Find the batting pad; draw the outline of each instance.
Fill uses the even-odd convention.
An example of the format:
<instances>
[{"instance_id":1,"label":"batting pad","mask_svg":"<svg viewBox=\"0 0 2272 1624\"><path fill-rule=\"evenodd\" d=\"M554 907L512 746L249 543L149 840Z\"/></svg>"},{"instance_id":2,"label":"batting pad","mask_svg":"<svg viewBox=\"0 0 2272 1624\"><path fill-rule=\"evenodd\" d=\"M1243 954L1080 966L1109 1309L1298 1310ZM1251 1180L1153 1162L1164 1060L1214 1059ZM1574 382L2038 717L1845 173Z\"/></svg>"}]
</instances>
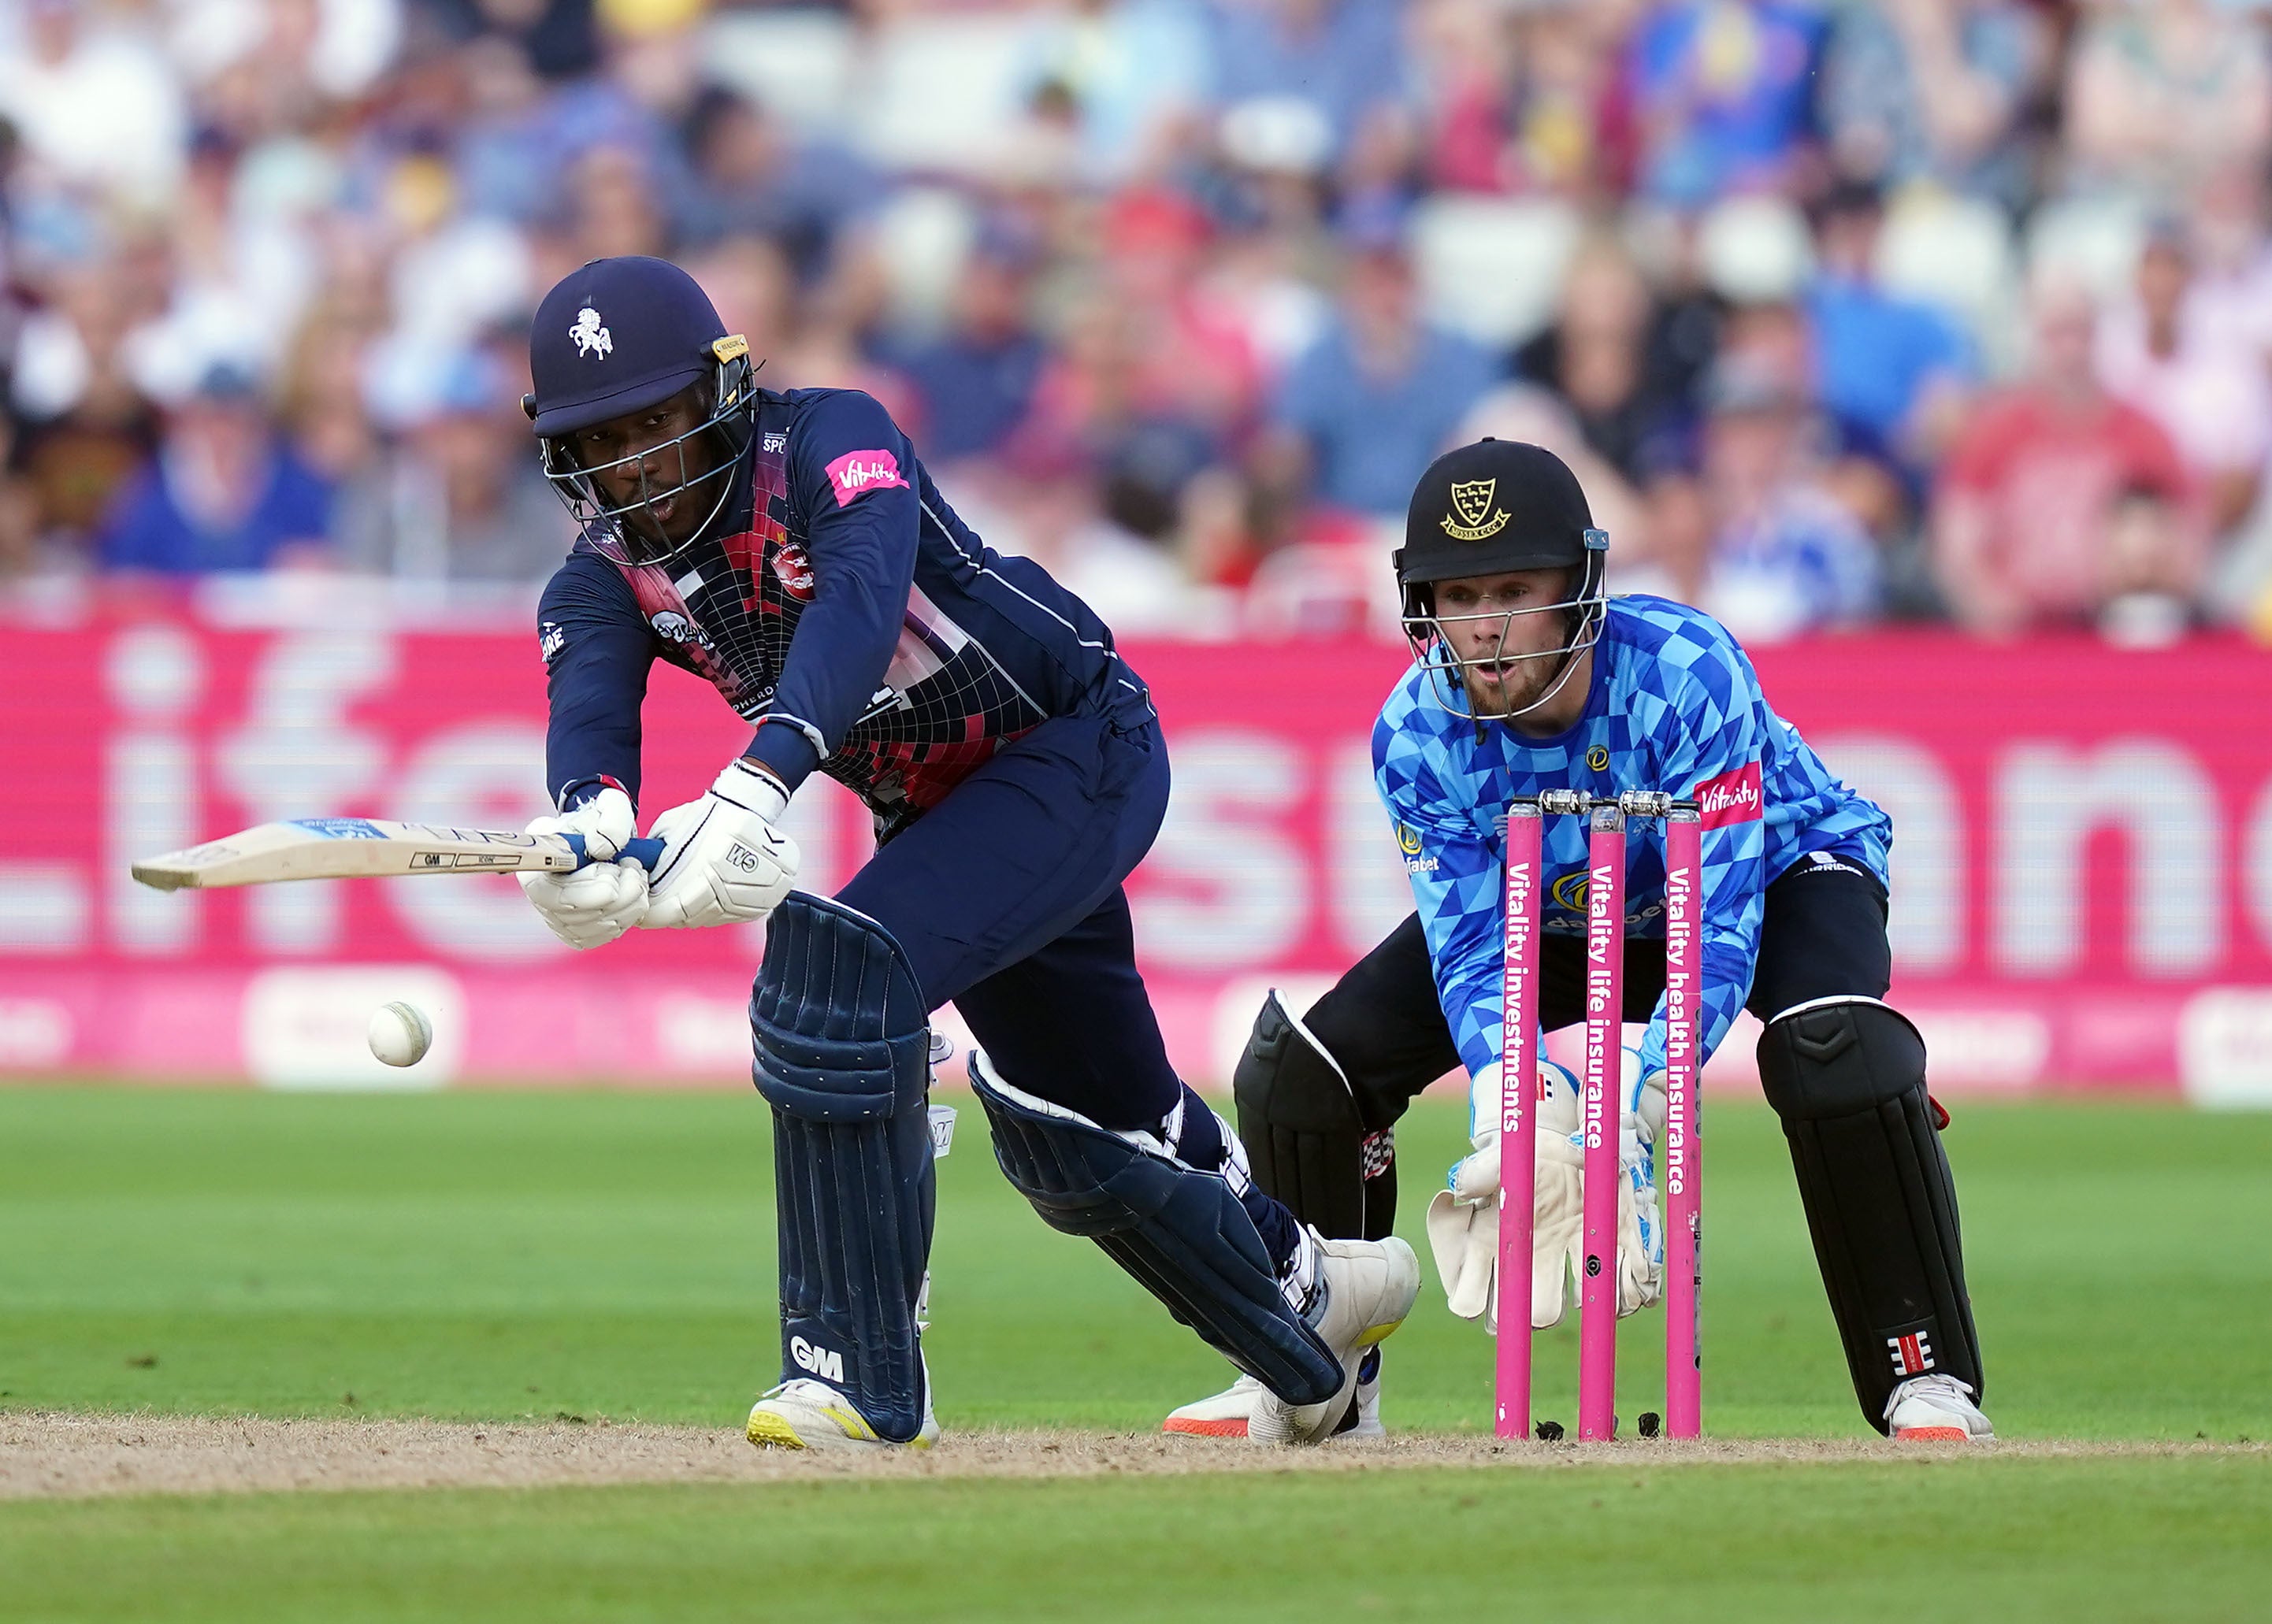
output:
<instances>
[{"instance_id":1,"label":"batting pad","mask_svg":"<svg viewBox=\"0 0 2272 1624\"><path fill-rule=\"evenodd\" d=\"M818 1378L843 1393L882 1438L906 1442L922 1427L924 1397L916 1320L933 1226L933 1145L927 1109L929 1013L902 950L877 922L832 901L793 891L772 914L750 1008L755 1054L754 1084L772 1107L775 1141L783 1379Z\"/></svg>"},{"instance_id":2,"label":"batting pad","mask_svg":"<svg viewBox=\"0 0 2272 1624\"><path fill-rule=\"evenodd\" d=\"M1325 1404L1342 1389L1343 1368L1314 1329L1288 1304L1255 1224L1222 1176L1193 1169L1012 1086L994 1076L982 1054L972 1053L969 1076L989 1120L998 1161L1007 1178L1053 1228L1088 1238L1212 1346L1290 1404Z\"/></svg>"}]
</instances>

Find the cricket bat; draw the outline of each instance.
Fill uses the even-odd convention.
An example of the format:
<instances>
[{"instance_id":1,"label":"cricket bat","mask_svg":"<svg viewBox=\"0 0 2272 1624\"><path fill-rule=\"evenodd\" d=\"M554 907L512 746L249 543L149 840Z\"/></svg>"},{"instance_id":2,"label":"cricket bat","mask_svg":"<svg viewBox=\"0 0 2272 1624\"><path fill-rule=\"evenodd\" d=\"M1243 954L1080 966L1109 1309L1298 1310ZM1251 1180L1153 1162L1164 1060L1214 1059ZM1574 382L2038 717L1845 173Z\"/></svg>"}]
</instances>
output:
<instances>
[{"instance_id":1,"label":"cricket bat","mask_svg":"<svg viewBox=\"0 0 2272 1624\"><path fill-rule=\"evenodd\" d=\"M584 837L575 833L540 835L357 818L320 818L265 823L195 846L138 861L131 867L133 878L157 890L229 887L295 880L416 875L577 870L587 862ZM635 838L620 853L652 869L661 858L661 840Z\"/></svg>"}]
</instances>

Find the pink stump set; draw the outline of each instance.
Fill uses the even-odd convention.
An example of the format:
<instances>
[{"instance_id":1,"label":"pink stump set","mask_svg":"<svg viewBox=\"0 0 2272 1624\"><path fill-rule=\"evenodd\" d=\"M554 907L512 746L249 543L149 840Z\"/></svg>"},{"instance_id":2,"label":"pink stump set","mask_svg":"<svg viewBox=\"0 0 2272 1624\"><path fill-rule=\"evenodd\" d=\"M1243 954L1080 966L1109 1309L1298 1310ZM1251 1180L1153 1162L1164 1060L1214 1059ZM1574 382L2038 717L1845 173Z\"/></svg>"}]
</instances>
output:
<instances>
[{"instance_id":1,"label":"pink stump set","mask_svg":"<svg viewBox=\"0 0 2272 1624\"><path fill-rule=\"evenodd\" d=\"M1589 827L1583 1076L1584 1184L1579 1438L1610 1439L1616 1431L1617 1248L1622 1091L1620 1077L1627 820L1660 820L1665 835L1665 1008L1667 1119L1656 1167L1665 1214L1666 1434L1676 1440L1700 1434L1700 1372L1697 1330L1700 1214L1698 1138L1698 996L1700 987L1700 826L1696 804L1659 793L1633 791L1610 799L1563 789L1512 801L1506 823L1499 1229L1495 1433L1504 1439L1531 1434L1533 1231L1536 1185L1540 910L1544 817L1584 816Z\"/></svg>"}]
</instances>

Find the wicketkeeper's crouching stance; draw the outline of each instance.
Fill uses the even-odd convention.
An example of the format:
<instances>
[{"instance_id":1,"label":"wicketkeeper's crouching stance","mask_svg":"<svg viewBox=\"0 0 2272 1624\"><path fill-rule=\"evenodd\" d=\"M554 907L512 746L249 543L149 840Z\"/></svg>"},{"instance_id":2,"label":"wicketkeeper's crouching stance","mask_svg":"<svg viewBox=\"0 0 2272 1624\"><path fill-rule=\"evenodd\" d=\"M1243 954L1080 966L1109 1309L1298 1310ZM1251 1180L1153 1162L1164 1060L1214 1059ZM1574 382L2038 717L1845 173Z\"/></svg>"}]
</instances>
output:
<instances>
[{"instance_id":1,"label":"wicketkeeper's crouching stance","mask_svg":"<svg viewBox=\"0 0 2272 1624\"><path fill-rule=\"evenodd\" d=\"M1752 665L1727 630L1699 611L1654 598L1606 598L1606 545L1567 466L1535 446L1485 440L1439 458L1416 488L1397 570L1416 663L1386 703L1372 735L1378 786L1393 820L1419 909L1299 1018L1271 995L1234 1078L1239 1125L1256 1181L1325 1235L1386 1236L1396 1201L1392 1126L1426 1084L1463 1063L1472 1077L1474 1150L1430 1209L1429 1231L1454 1310L1474 1316L1494 1311L1506 807L1513 797L1566 787L1606 795L1642 787L1693 796L1703 811L1702 1051L1708 1056L1743 1007L1766 1024L1757 1053L1766 1095L1783 1123L1821 1270L1863 1412L1878 1428L1906 1438L1986 1438L1981 1360L1964 1281L1955 1196L1917 1031L1887 1003L1887 815L1839 781L1764 698ZM1664 836L1654 823L1634 831L1630 849L1625 1019L1651 1024L1626 1066L1620 1313L1655 1299L1663 1275L1653 1154L1663 1125ZM1580 1234L1577 1119L1575 1080L1543 1064L1533 1324L1558 1321ZM1582 818L1545 823L1540 1013L1550 1032L1582 1019L1588 852ZM1170 1418L1170 1430L1231 1435L1245 1426L1257 1390L1244 1381ZM1367 1359L1350 1426L1378 1431L1379 1355Z\"/></svg>"},{"instance_id":2,"label":"wicketkeeper's crouching stance","mask_svg":"<svg viewBox=\"0 0 2272 1624\"><path fill-rule=\"evenodd\" d=\"M779 1213L782 1380L750 1413L751 1441L796 1448L926 1444L938 1434L920 1344L934 1191L926 1108L930 1011L953 1000L981 1045L969 1067L1005 1173L1053 1226L1095 1240L1183 1321L1261 1384L1252 1436L1309 1442L1349 1410L1359 1358L1404 1318L1418 1290L1417 1260L1401 1240L1322 1240L1250 1183L1236 1137L1172 1070L1136 966L1123 881L1151 846L1168 801L1169 768L1147 692L1094 613L1030 562L990 552L944 502L902 434L872 398L848 390L757 391L748 354L685 272L654 258L594 261L556 286L534 318L530 410L548 473L586 529L542 596L540 631L549 674L549 782L560 814L532 826L573 832L610 856L634 835L642 697L657 656L708 679L756 733L706 795L654 820L665 846L652 872L628 860L522 879L529 898L564 941L592 948L633 928L770 920L751 1006L757 1085L773 1108ZM880 849L833 902L793 891L798 853L777 824L792 793L817 769L859 793L875 816Z\"/></svg>"}]
</instances>

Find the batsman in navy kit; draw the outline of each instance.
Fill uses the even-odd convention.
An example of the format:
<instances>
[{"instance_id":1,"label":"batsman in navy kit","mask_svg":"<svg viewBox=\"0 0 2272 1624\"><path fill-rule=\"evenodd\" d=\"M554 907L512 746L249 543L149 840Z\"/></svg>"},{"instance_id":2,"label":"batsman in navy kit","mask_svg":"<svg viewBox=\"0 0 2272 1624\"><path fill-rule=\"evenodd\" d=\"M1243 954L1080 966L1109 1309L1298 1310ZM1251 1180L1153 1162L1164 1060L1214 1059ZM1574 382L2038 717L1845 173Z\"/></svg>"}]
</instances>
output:
<instances>
[{"instance_id":1,"label":"batsman in navy kit","mask_svg":"<svg viewBox=\"0 0 2272 1624\"><path fill-rule=\"evenodd\" d=\"M690 276L663 260L625 257L587 264L551 289L533 320L529 410L547 474L584 528L539 608L550 703L547 775L557 812L530 827L579 834L597 860L572 875L523 875L527 896L564 941L591 949L632 930L768 921L751 1003L756 1085L773 1110L778 1210L782 1379L751 1412L751 1442L797 1449L925 1445L938 1434L920 1341L935 1201L928 1107L930 1012L952 1000L978 1042L968 1065L1003 1172L1054 1228L1088 1237L1259 1386L1252 1435L1265 1441L1312 1441L1350 1412L1359 1359L1405 1316L1418 1290L1417 1259L1402 1241L1321 1238L1250 1182L1237 1136L1172 1069L1135 964L1125 880L1154 841L1169 797L1169 765L1149 694L1095 613L1032 562L989 550L943 500L904 435L871 397L846 389L758 390L750 355ZM643 693L657 657L706 678L754 732L701 799L661 812L648 831L663 843L651 870L619 854L637 831ZM873 812L878 851L833 900L796 891L797 849L778 825L792 795L817 771L853 790Z\"/></svg>"},{"instance_id":2,"label":"batsman in navy kit","mask_svg":"<svg viewBox=\"0 0 2272 1624\"><path fill-rule=\"evenodd\" d=\"M1487 439L1446 453L1418 482L1395 564L1415 662L1383 706L1372 736L1376 776L1418 909L1300 1017L1270 995L1234 1078L1239 1126L1256 1181L1326 1235L1386 1235L1395 1210L1393 1126L1421 1089L1459 1066L1470 1074L1473 1149L1431 1203L1427 1228L1453 1308L1473 1318L1495 1313L1506 811L1511 799L1548 790L1669 792L1697 801L1701 821L1700 1047L1708 1057L1745 1007L1763 1023L1757 1059L1765 1092L1785 1130L1811 1233L1857 1397L1871 1424L1896 1436L1952 1441L1990 1436L1940 1110L1926 1093L1926 1049L1913 1024L1887 1003L1889 819L1839 779L1767 702L1749 659L1725 629L1702 612L1660 599L1607 595L1608 543L1567 466L1539 446ZM1663 1270L1654 1150L1664 1127L1664 832L1660 823L1634 829L1629 848L1625 1018L1648 1029L1624 1062L1618 1309L1628 1314L1657 1297ZM1582 1248L1580 1091L1567 1071L1542 1062L1532 1323L1558 1322ZM1582 1018L1588 835L1582 817L1545 820L1540 960L1543 1031ZM1169 1430L1230 1435L1245 1427L1259 1390L1244 1380L1170 1417ZM1379 1352L1363 1366L1354 1425L1378 1431Z\"/></svg>"}]
</instances>

